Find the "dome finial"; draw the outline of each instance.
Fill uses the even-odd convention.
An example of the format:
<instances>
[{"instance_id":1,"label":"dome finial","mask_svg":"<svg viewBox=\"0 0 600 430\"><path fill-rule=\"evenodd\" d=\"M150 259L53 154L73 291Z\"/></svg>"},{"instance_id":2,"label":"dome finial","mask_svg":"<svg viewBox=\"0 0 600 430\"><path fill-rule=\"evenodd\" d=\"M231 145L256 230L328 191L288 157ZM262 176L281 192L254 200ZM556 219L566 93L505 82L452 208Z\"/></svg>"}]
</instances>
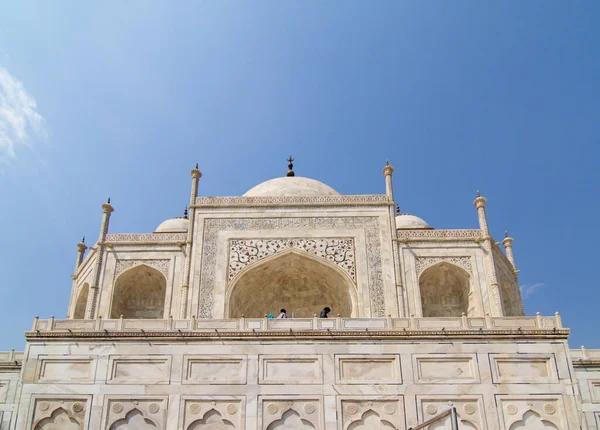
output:
<instances>
[{"instance_id":1,"label":"dome finial","mask_svg":"<svg viewBox=\"0 0 600 430\"><path fill-rule=\"evenodd\" d=\"M400 208L398 204L396 204L396 215L400 215Z\"/></svg>"},{"instance_id":2,"label":"dome finial","mask_svg":"<svg viewBox=\"0 0 600 430\"><path fill-rule=\"evenodd\" d=\"M480 190L477 190L477 197L481 197L481 195Z\"/></svg>"},{"instance_id":3,"label":"dome finial","mask_svg":"<svg viewBox=\"0 0 600 430\"><path fill-rule=\"evenodd\" d=\"M294 171L293 170L293 162L294 160L291 155L290 155L288 159L287 158L288 164L288 169L287 176L290 177L294 177L295 175Z\"/></svg>"},{"instance_id":4,"label":"dome finial","mask_svg":"<svg viewBox=\"0 0 600 430\"><path fill-rule=\"evenodd\" d=\"M188 219L188 211L187 206L184 210L184 214L183 218L186 219Z\"/></svg>"},{"instance_id":5,"label":"dome finial","mask_svg":"<svg viewBox=\"0 0 600 430\"><path fill-rule=\"evenodd\" d=\"M505 237L508 238L509 237L508 230L505 230Z\"/></svg>"},{"instance_id":6,"label":"dome finial","mask_svg":"<svg viewBox=\"0 0 600 430\"><path fill-rule=\"evenodd\" d=\"M83 236L81 243L85 243L85 236Z\"/></svg>"},{"instance_id":7,"label":"dome finial","mask_svg":"<svg viewBox=\"0 0 600 430\"><path fill-rule=\"evenodd\" d=\"M108 197L107 204L110 204L111 201L110 197Z\"/></svg>"},{"instance_id":8,"label":"dome finial","mask_svg":"<svg viewBox=\"0 0 600 430\"><path fill-rule=\"evenodd\" d=\"M198 167L198 163L196 163L195 168L197 171Z\"/></svg>"}]
</instances>

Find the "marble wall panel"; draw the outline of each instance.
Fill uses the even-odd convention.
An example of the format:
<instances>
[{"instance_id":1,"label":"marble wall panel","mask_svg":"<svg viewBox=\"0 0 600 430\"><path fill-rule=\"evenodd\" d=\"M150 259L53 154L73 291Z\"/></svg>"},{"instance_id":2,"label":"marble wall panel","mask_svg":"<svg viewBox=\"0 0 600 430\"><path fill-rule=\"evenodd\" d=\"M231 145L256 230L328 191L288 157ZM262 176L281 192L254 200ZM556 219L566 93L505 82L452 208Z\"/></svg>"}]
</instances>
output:
<instances>
[{"instance_id":1,"label":"marble wall panel","mask_svg":"<svg viewBox=\"0 0 600 430\"><path fill-rule=\"evenodd\" d=\"M132 398L132 396L109 396L105 397L104 424L103 429L110 430L158 430L166 428L166 414L168 403L167 397L146 397Z\"/></svg>"},{"instance_id":2,"label":"marble wall panel","mask_svg":"<svg viewBox=\"0 0 600 430\"><path fill-rule=\"evenodd\" d=\"M496 401L499 409L501 429L506 430L519 430L566 429L570 428L567 423L561 395L533 395L526 396L496 395Z\"/></svg>"},{"instance_id":3,"label":"marble wall panel","mask_svg":"<svg viewBox=\"0 0 600 430\"><path fill-rule=\"evenodd\" d=\"M336 383L341 384L371 384L375 383L396 384L402 384L400 357L398 354L368 355L360 355L335 355L336 377Z\"/></svg>"},{"instance_id":4,"label":"marble wall panel","mask_svg":"<svg viewBox=\"0 0 600 430\"><path fill-rule=\"evenodd\" d=\"M485 410L482 396L478 395L445 396L443 395L417 395L417 405L420 422L425 422L446 411L452 407L456 408L459 424L459 428L466 430L475 429L480 430L486 428L485 414ZM446 417L430 427L440 430L451 430L450 417Z\"/></svg>"},{"instance_id":5,"label":"marble wall panel","mask_svg":"<svg viewBox=\"0 0 600 430\"><path fill-rule=\"evenodd\" d=\"M36 383L57 383L61 384L84 383L93 383L95 377L96 363L95 357L85 356L57 356L47 355L49 356L39 355L36 372Z\"/></svg>"},{"instance_id":6,"label":"marble wall panel","mask_svg":"<svg viewBox=\"0 0 600 430\"><path fill-rule=\"evenodd\" d=\"M259 396L259 409L261 412L259 419L259 429L266 430L318 430L323 428L323 423L322 398L318 397L284 396Z\"/></svg>"},{"instance_id":7,"label":"marble wall panel","mask_svg":"<svg viewBox=\"0 0 600 430\"><path fill-rule=\"evenodd\" d=\"M10 381L6 380L0 380L0 404L2 404L6 403L8 394L9 385Z\"/></svg>"},{"instance_id":8,"label":"marble wall panel","mask_svg":"<svg viewBox=\"0 0 600 430\"><path fill-rule=\"evenodd\" d=\"M233 355L222 356L214 355L184 355L184 368L182 376L182 384L245 384L247 372L247 355L241 355L237 356Z\"/></svg>"},{"instance_id":9,"label":"marble wall panel","mask_svg":"<svg viewBox=\"0 0 600 430\"><path fill-rule=\"evenodd\" d=\"M245 397L241 396L214 396L210 397L194 396L187 396L182 398L179 425L181 430L245 430Z\"/></svg>"},{"instance_id":10,"label":"marble wall panel","mask_svg":"<svg viewBox=\"0 0 600 430\"><path fill-rule=\"evenodd\" d=\"M412 354L413 361L414 379L417 384L468 384L479 383L480 380L477 359L475 354L454 355L455 354Z\"/></svg>"},{"instance_id":11,"label":"marble wall panel","mask_svg":"<svg viewBox=\"0 0 600 430\"><path fill-rule=\"evenodd\" d=\"M341 419L338 419L338 430L393 430L401 428L405 428L405 417L403 396L338 396L338 410L341 415Z\"/></svg>"},{"instance_id":12,"label":"marble wall panel","mask_svg":"<svg viewBox=\"0 0 600 430\"><path fill-rule=\"evenodd\" d=\"M493 379L494 383L551 383L558 382L558 377L555 360L553 354L490 354L489 356Z\"/></svg>"},{"instance_id":13,"label":"marble wall panel","mask_svg":"<svg viewBox=\"0 0 600 430\"><path fill-rule=\"evenodd\" d=\"M589 380L588 383L591 396L591 399L592 403L600 403L600 380Z\"/></svg>"},{"instance_id":14,"label":"marble wall panel","mask_svg":"<svg viewBox=\"0 0 600 430\"><path fill-rule=\"evenodd\" d=\"M144 356L128 355L111 355L109 358L109 372L107 379L107 384L167 384L170 382L171 360L171 356L163 355L148 355Z\"/></svg>"},{"instance_id":15,"label":"marble wall panel","mask_svg":"<svg viewBox=\"0 0 600 430\"><path fill-rule=\"evenodd\" d=\"M322 355L282 355L278 356L272 355L259 355L259 384L323 384Z\"/></svg>"}]
</instances>

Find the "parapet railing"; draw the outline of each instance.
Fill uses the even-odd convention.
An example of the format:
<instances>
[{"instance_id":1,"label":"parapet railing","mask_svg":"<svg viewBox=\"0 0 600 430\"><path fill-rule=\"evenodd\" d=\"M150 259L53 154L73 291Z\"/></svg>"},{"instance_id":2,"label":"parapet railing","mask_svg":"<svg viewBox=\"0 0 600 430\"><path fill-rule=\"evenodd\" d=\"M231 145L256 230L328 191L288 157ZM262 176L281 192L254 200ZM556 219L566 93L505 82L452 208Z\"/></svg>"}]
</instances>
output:
<instances>
[{"instance_id":1,"label":"parapet railing","mask_svg":"<svg viewBox=\"0 0 600 430\"><path fill-rule=\"evenodd\" d=\"M7 352L2 350L0 353L0 368L20 367L23 360L24 354L23 352L17 352L13 349Z\"/></svg>"},{"instance_id":2,"label":"parapet railing","mask_svg":"<svg viewBox=\"0 0 600 430\"><path fill-rule=\"evenodd\" d=\"M436 318L324 318L295 318L281 319L259 318L209 319L198 319L194 317L186 320L176 320L170 317L166 319L104 319L100 318L92 320L71 319L65 320L35 318L31 331L36 332L61 331L203 331L211 332L244 331L362 331L426 332L437 331L450 333L455 332L492 330L497 331L556 331L563 328L559 313L552 317L545 317L538 314L533 317L444 317Z\"/></svg>"}]
</instances>

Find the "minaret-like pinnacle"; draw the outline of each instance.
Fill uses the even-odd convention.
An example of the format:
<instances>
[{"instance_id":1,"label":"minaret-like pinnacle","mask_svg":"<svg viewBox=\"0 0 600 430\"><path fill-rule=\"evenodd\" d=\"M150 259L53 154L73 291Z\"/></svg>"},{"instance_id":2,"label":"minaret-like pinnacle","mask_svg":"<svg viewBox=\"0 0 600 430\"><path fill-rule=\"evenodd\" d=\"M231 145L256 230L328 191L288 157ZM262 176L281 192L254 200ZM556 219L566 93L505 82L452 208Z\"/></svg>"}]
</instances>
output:
<instances>
[{"instance_id":1,"label":"minaret-like pinnacle","mask_svg":"<svg viewBox=\"0 0 600 430\"><path fill-rule=\"evenodd\" d=\"M398 204L396 206L396 215L400 215L400 208Z\"/></svg>"},{"instance_id":2,"label":"minaret-like pinnacle","mask_svg":"<svg viewBox=\"0 0 600 430\"><path fill-rule=\"evenodd\" d=\"M294 171L293 170L293 162L294 160L291 155L290 155L288 159L287 158L288 164L288 169L287 176L290 177L294 177L295 175Z\"/></svg>"},{"instance_id":3,"label":"minaret-like pinnacle","mask_svg":"<svg viewBox=\"0 0 600 430\"><path fill-rule=\"evenodd\" d=\"M110 196L107 201L107 204L110 204L111 201Z\"/></svg>"},{"instance_id":4,"label":"minaret-like pinnacle","mask_svg":"<svg viewBox=\"0 0 600 430\"><path fill-rule=\"evenodd\" d=\"M509 236L508 230L505 230L505 237L508 238Z\"/></svg>"},{"instance_id":5,"label":"minaret-like pinnacle","mask_svg":"<svg viewBox=\"0 0 600 430\"><path fill-rule=\"evenodd\" d=\"M195 168L196 169L198 169L198 163L196 163Z\"/></svg>"},{"instance_id":6,"label":"minaret-like pinnacle","mask_svg":"<svg viewBox=\"0 0 600 430\"><path fill-rule=\"evenodd\" d=\"M184 210L184 214L183 218L186 219L188 219L188 211L187 206Z\"/></svg>"},{"instance_id":7,"label":"minaret-like pinnacle","mask_svg":"<svg viewBox=\"0 0 600 430\"><path fill-rule=\"evenodd\" d=\"M480 190L477 190L477 197L481 197L481 195Z\"/></svg>"}]
</instances>

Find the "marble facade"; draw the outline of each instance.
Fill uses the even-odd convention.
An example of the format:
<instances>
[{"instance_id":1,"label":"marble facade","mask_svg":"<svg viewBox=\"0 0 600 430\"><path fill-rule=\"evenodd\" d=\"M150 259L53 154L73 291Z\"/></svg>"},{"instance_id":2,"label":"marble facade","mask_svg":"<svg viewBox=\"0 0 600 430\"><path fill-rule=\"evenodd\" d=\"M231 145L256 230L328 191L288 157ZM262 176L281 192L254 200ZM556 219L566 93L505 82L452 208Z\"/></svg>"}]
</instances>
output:
<instances>
[{"instance_id":1,"label":"marble facade","mask_svg":"<svg viewBox=\"0 0 600 430\"><path fill-rule=\"evenodd\" d=\"M189 216L164 221L153 234L109 234L112 205L105 203L98 241L90 248L79 243L67 319L34 319L24 353L0 353L0 430L101 429L105 430L146 429L241 429L250 430L317 429L338 430L411 428L454 406L462 429L600 429L600 351L570 351L560 316L524 316L511 239L508 234L500 244L490 237L485 212L486 198L478 196L475 201L480 228L468 230L435 230L417 216L395 213L392 180L393 166L384 166L385 195L341 195L326 185L312 179L289 176L259 184L242 197L198 197L199 171L193 168ZM289 319L270 319L281 307L288 309ZM451 428L448 418L427 427L431 429ZM333 309L328 318L317 317L325 305Z\"/></svg>"}]
</instances>

